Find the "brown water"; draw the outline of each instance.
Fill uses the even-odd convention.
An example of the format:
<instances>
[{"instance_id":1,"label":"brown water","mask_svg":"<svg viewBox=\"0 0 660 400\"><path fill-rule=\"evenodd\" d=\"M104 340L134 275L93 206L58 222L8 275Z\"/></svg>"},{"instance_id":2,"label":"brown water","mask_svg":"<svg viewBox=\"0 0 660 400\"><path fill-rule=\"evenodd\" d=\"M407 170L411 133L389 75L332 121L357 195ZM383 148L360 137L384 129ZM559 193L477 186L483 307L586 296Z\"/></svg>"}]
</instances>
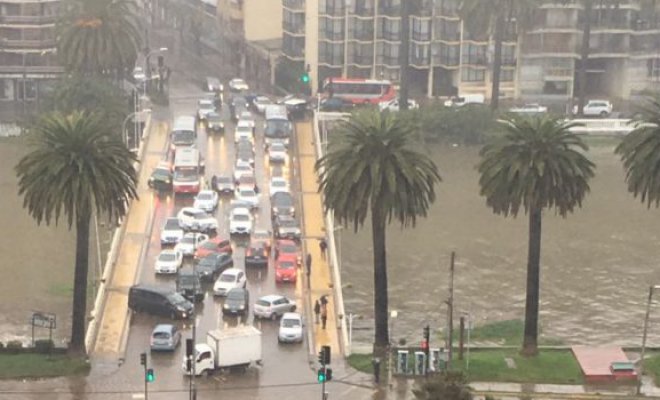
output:
<instances>
[{"instance_id":1,"label":"brown water","mask_svg":"<svg viewBox=\"0 0 660 400\"><path fill-rule=\"evenodd\" d=\"M524 314L526 254L527 250L527 218L522 214L516 219L494 215L479 194L477 173L474 167L478 161L478 148L430 146L432 157L439 167L443 178L438 197L427 219L421 219L415 229L402 230L395 226L388 230L390 309L399 311L393 326L395 339L421 340L422 328L428 321L434 330L445 326L447 306L450 252L456 250L455 291L455 319L463 312L471 314L475 325L506 319L522 319ZM584 206L565 219L546 211L543 219L540 320L543 336L561 339L569 344L585 343L640 344L643 321L649 284L660 284L659 210L648 209L626 191L621 163L613 154L614 143L601 141L593 145L589 154L598 167ZM372 341L372 266L370 233L367 229L357 234L344 230L342 234L343 281L346 311L364 316L355 322L354 340L364 343ZM655 307L651 313L650 342L660 346L660 308Z\"/></svg>"}]
</instances>

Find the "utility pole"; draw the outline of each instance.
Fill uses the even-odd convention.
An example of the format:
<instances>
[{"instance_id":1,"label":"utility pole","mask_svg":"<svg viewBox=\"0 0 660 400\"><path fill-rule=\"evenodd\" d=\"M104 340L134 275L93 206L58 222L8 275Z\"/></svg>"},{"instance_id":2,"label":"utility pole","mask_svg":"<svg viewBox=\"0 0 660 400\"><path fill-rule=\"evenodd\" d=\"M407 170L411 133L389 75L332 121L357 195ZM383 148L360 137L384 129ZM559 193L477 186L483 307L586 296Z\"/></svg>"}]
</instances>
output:
<instances>
[{"instance_id":1,"label":"utility pole","mask_svg":"<svg viewBox=\"0 0 660 400\"><path fill-rule=\"evenodd\" d=\"M197 271L196 273L196 265L197 264L193 263L193 283L192 306L193 304L192 313L192 337L193 345L192 354L191 371L192 371L191 375L189 392L190 394L190 400L197 400L197 395L195 383L196 369L196 353L195 349L196 345L196 292L197 289L196 284Z\"/></svg>"},{"instance_id":2,"label":"utility pole","mask_svg":"<svg viewBox=\"0 0 660 400\"><path fill-rule=\"evenodd\" d=\"M449 289L449 297L447 301L448 309L448 319L447 323L448 327L448 344L447 355L448 353L447 367L448 371L451 367L452 358L453 336L453 316L454 296L454 292L453 288L454 284L455 253L452 250L451 257L450 266Z\"/></svg>"}]
</instances>

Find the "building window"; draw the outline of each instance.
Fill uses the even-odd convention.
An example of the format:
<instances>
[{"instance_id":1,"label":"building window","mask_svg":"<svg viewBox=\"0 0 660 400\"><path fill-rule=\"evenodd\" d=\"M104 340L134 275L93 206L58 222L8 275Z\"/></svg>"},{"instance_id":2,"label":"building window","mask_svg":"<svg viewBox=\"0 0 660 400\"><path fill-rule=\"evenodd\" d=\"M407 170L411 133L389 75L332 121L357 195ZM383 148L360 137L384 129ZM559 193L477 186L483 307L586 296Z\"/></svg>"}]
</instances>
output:
<instances>
[{"instance_id":1,"label":"building window","mask_svg":"<svg viewBox=\"0 0 660 400\"><path fill-rule=\"evenodd\" d=\"M342 43L335 43L325 42L321 41L323 42L319 42L319 62L322 63L332 65L343 65L344 63L343 57L344 53L344 48Z\"/></svg>"},{"instance_id":2,"label":"building window","mask_svg":"<svg viewBox=\"0 0 660 400\"><path fill-rule=\"evenodd\" d=\"M412 21L413 40L420 41L430 41L430 25L431 21L428 19L413 18Z\"/></svg>"},{"instance_id":3,"label":"building window","mask_svg":"<svg viewBox=\"0 0 660 400\"><path fill-rule=\"evenodd\" d=\"M516 47L514 46L509 46L503 45L502 48L502 52L501 57L502 65L516 65Z\"/></svg>"},{"instance_id":4,"label":"building window","mask_svg":"<svg viewBox=\"0 0 660 400\"><path fill-rule=\"evenodd\" d=\"M485 69L462 68L461 73L461 80L464 82L483 82L485 79Z\"/></svg>"},{"instance_id":5,"label":"building window","mask_svg":"<svg viewBox=\"0 0 660 400\"><path fill-rule=\"evenodd\" d=\"M344 20L340 19L328 18L319 18L319 31L321 39L333 40L337 41L344 40Z\"/></svg>"},{"instance_id":6,"label":"building window","mask_svg":"<svg viewBox=\"0 0 660 400\"><path fill-rule=\"evenodd\" d=\"M304 41L304 37L296 37L283 33L283 43L282 45L283 49L283 53L290 57L294 57L296 58L303 57Z\"/></svg>"},{"instance_id":7,"label":"building window","mask_svg":"<svg viewBox=\"0 0 660 400\"><path fill-rule=\"evenodd\" d=\"M647 78L654 80L660 80L660 58L655 58L647 60Z\"/></svg>"},{"instance_id":8,"label":"building window","mask_svg":"<svg viewBox=\"0 0 660 400\"><path fill-rule=\"evenodd\" d=\"M462 61L463 64L478 65L486 65L486 45L478 45L470 43L463 44Z\"/></svg>"},{"instance_id":9,"label":"building window","mask_svg":"<svg viewBox=\"0 0 660 400\"><path fill-rule=\"evenodd\" d=\"M413 43L412 48L412 58L411 62L415 65L429 65L429 45L422 45Z\"/></svg>"},{"instance_id":10,"label":"building window","mask_svg":"<svg viewBox=\"0 0 660 400\"><path fill-rule=\"evenodd\" d=\"M385 18L381 18L381 37L386 40L393 41L400 41L400 20L396 20Z\"/></svg>"},{"instance_id":11,"label":"building window","mask_svg":"<svg viewBox=\"0 0 660 400\"><path fill-rule=\"evenodd\" d=\"M450 45L443 43L434 43L433 47L434 53L433 55L434 59L434 64L450 66L457 66L459 63L460 45Z\"/></svg>"},{"instance_id":12,"label":"building window","mask_svg":"<svg viewBox=\"0 0 660 400\"><path fill-rule=\"evenodd\" d=\"M377 62L380 64L384 64L392 66L398 66L400 62L399 57L399 44L384 43L380 43L377 48Z\"/></svg>"},{"instance_id":13,"label":"building window","mask_svg":"<svg viewBox=\"0 0 660 400\"><path fill-rule=\"evenodd\" d=\"M345 12L344 7L347 1L343 0L320 0L319 7L320 13L337 16L343 15Z\"/></svg>"},{"instance_id":14,"label":"building window","mask_svg":"<svg viewBox=\"0 0 660 400\"><path fill-rule=\"evenodd\" d=\"M444 41L451 41L453 42L460 41L460 21L440 19L436 19L434 28L435 30L434 34L435 38Z\"/></svg>"},{"instance_id":15,"label":"building window","mask_svg":"<svg viewBox=\"0 0 660 400\"><path fill-rule=\"evenodd\" d=\"M503 69L501 70L500 71L500 81L503 82L513 82L514 80L514 75L515 71L512 69Z\"/></svg>"},{"instance_id":16,"label":"building window","mask_svg":"<svg viewBox=\"0 0 660 400\"><path fill-rule=\"evenodd\" d=\"M349 36L358 40L367 41L373 41L373 20L365 20L357 18L353 18L352 23L349 23L349 32L352 34Z\"/></svg>"}]
</instances>

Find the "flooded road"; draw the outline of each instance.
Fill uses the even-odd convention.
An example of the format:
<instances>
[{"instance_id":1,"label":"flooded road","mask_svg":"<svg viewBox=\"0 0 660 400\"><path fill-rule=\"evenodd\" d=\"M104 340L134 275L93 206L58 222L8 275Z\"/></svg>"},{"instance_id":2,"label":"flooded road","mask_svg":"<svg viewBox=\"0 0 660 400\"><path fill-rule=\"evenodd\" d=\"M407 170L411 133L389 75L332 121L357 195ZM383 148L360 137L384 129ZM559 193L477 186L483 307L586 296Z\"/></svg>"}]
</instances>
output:
<instances>
[{"instance_id":1,"label":"flooded road","mask_svg":"<svg viewBox=\"0 0 660 400\"><path fill-rule=\"evenodd\" d=\"M437 164L443 178L436 201L427 219L420 219L416 228L403 230L393 224L388 231L388 246L390 309L398 311L398 317L392 321L394 340L405 338L416 343L421 340L422 328L428 322L434 332L446 326L450 252L456 250L455 291L455 327L461 314L470 313L474 325L509 319L523 319L524 313L527 242L527 219L524 214L515 219L494 215L479 194L478 175L474 167L479 160L477 148L430 146L431 156ZM564 219L549 211L544 214L542 239L540 324L543 337L560 339L567 344L593 343L639 345L649 284L660 284L660 245L660 210L647 208L627 192L621 163L613 153L614 143L600 140L591 146L590 157L597 165L596 177L591 183L591 191L581 209ZM342 271L346 312L357 314L362 318L355 320L354 340L362 344L370 343L373 337L372 260L370 233L368 227L357 234L347 229L341 230ZM649 343L660 346L660 308L656 305L651 313Z\"/></svg>"}]
</instances>

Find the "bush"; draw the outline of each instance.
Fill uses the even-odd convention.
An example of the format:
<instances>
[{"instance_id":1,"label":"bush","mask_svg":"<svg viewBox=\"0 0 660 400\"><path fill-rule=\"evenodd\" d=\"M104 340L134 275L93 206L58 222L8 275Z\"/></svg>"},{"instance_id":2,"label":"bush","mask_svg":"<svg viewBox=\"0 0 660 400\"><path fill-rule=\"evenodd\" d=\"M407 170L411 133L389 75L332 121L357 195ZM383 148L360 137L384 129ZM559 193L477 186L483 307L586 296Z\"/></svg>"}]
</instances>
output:
<instances>
[{"instance_id":1,"label":"bush","mask_svg":"<svg viewBox=\"0 0 660 400\"><path fill-rule=\"evenodd\" d=\"M22 351L23 346L22 342L17 340L7 342L6 348L10 351L8 352L16 354Z\"/></svg>"},{"instance_id":2,"label":"bush","mask_svg":"<svg viewBox=\"0 0 660 400\"><path fill-rule=\"evenodd\" d=\"M5 347L4 343L0 342L0 350L4 349Z\"/></svg>"},{"instance_id":3,"label":"bush","mask_svg":"<svg viewBox=\"0 0 660 400\"><path fill-rule=\"evenodd\" d=\"M43 354L50 353L54 347L54 342L51 340L39 340L35 341L35 349L37 353L39 353Z\"/></svg>"}]
</instances>

